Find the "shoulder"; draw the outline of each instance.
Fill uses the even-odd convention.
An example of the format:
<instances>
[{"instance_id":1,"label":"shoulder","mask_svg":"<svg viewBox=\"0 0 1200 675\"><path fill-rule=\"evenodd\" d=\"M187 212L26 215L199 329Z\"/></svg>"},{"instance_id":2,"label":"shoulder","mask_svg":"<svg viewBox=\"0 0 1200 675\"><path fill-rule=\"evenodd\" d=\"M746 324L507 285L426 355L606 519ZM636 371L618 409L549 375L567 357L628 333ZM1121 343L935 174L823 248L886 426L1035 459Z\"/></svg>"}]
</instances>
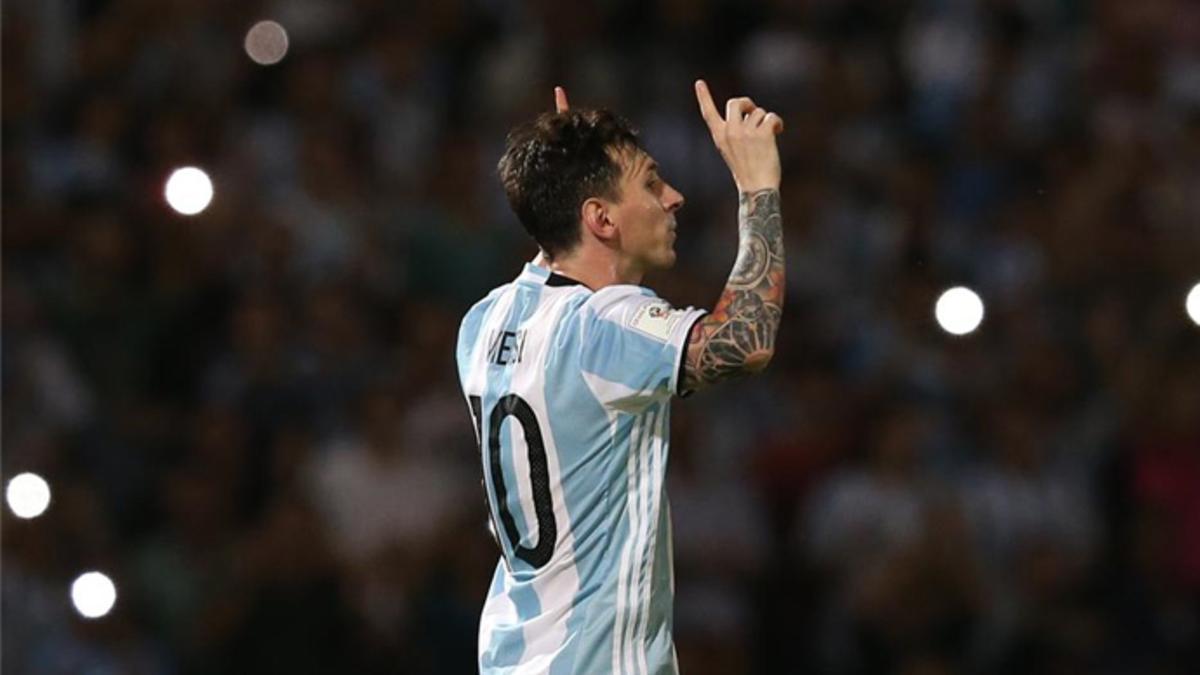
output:
<instances>
[{"instance_id":1,"label":"shoulder","mask_svg":"<svg viewBox=\"0 0 1200 675\"><path fill-rule=\"evenodd\" d=\"M475 345L485 328L485 324L489 315L499 299L512 284L506 284L492 290L488 295L474 304L464 315L460 323L455 354L460 367L460 375L464 374L466 366L469 362Z\"/></svg>"},{"instance_id":2,"label":"shoulder","mask_svg":"<svg viewBox=\"0 0 1200 675\"><path fill-rule=\"evenodd\" d=\"M611 315L630 308L635 308L650 302L656 302L665 304L651 289L635 285L620 285L607 286L589 295L582 306L583 310L601 318L607 318Z\"/></svg>"},{"instance_id":3,"label":"shoulder","mask_svg":"<svg viewBox=\"0 0 1200 675\"><path fill-rule=\"evenodd\" d=\"M681 331L689 327L693 320L705 312L690 307L677 309L649 288L631 285L618 285L604 288L596 292L585 305L586 321L601 332L615 330L653 339L659 342L675 342Z\"/></svg>"},{"instance_id":4,"label":"shoulder","mask_svg":"<svg viewBox=\"0 0 1200 675\"><path fill-rule=\"evenodd\" d=\"M483 298L471 306L464 315L460 324L460 337L471 332L481 324L489 311L503 292L507 290L512 284L505 284L492 290Z\"/></svg>"}]
</instances>

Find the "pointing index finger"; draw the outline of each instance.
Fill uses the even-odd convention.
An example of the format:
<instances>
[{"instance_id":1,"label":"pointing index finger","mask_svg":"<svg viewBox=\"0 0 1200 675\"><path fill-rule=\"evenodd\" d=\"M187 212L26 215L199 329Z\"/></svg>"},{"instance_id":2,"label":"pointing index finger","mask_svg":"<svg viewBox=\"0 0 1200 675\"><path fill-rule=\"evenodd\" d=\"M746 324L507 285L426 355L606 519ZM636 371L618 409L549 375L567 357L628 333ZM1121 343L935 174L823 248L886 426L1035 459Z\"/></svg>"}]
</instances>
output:
<instances>
[{"instance_id":1,"label":"pointing index finger","mask_svg":"<svg viewBox=\"0 0 1200 675\"><path fill-rule=\"evenodd\" d=\"M695 91L701 114L704 119L713 133L717 133L723 121L718 111L712 98L711 94L705 81L701 79L695 82Z\"/></svg>"},{"instance_id":2,"label":"pointing index finger","mask_svg":"<svg viewBox=\"0 0 1200 675\"><path fill-rule=\"evenodd\" d=\"M556 86L554 89L555 99L555 104L556 112L561 113L569 111L569 106L566 93L564 88L560 86Z\"/></svg>"}]
</instances>

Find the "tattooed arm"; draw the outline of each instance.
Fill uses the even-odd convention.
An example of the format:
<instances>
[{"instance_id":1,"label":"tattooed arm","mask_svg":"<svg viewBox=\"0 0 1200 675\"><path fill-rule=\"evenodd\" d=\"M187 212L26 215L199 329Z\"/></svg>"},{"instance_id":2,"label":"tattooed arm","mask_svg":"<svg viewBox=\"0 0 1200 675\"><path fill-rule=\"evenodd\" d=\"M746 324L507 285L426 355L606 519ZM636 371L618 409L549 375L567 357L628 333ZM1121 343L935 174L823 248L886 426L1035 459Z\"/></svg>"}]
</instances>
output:
<instances>
[{"instance_id":1,"label":"tattooed arm","mask_svg":"<svg viewBox=\"0 0 1200 675\"><path fill-rule=\"evenodd\" d=\"M773 357L776 334L781 317L785 286L784 255L779 193L777 189L764 189L751 193L741 192L739 199L739 246L737 259L725 288L713 311L695 324L688 342L682 390L693 390L739 375L761 371Z\"/></svg>"},{"instance_id":2,"label":"tattooed arm","mask_svg":"<svg viewBox=\"0 0 1200 675\"><path fill-rule=\"evenodd\" d=\"M694 390L734 376L762 371L773 356L776 335L781 317L785 283L784 256L779 188L781 169L775 137L783 128L782 119L754 104L748 97L728 100L724 119L718 112L705 83L697 80L696 91L701 113L712 134L714 142L730 169L739 191L739 244L737 258L726 286L713 311L693 326L687 348L681 390Z\"/></svg>"}]
</instances>

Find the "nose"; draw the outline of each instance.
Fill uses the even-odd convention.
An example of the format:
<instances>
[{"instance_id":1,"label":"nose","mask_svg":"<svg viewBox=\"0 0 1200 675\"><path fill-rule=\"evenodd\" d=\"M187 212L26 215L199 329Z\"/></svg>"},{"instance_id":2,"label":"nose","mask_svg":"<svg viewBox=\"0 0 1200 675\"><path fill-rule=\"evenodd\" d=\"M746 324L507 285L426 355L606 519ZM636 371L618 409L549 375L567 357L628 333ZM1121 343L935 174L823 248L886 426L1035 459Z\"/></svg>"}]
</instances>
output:
<instances>
[{"instance_id":1,"label":"nose","mask_svg":"<svg viewBox=\"0 0 1200 675\"><path fill-rule=\"evenodd\" d=\"M662 202L664 209L670 212L674 212L683 206L685 202L683 195L670 184L665 184Z\"/></svg>"}]
</instances>

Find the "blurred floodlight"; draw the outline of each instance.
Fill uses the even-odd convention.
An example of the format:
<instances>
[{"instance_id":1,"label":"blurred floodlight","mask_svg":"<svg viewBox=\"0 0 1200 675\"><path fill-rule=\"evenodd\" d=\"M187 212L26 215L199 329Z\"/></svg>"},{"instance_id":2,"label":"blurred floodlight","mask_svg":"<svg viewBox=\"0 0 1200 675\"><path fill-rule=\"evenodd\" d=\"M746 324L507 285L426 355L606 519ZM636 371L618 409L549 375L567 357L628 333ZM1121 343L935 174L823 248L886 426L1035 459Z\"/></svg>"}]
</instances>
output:
<instances>
[{"instance_id":1,"label":"blurred floodlight","mask_svg":"<svg viewBox=\"0 0 1200 675\"><path fill-rule=\"evenodd\" d=\"M1186 299L1186 310L1191 320L1200 327L1200 282L1193 286Z\"/></svg>"},{"instance_id":2,"label":"blurred floodlight","mask_svg":"<svg viewBox=\"0 0 1200 675\"><path fill-rule=\"evenodd\" d=\"M92 571L83 574L74 581L71 588L71 597L74 605L79 614L86 618L93 619L102 617L109 613L115 603L116 597L116 588L109 577L99 572Z\"/></svg>"},{"instance_id":3,"label":"blurred floodlight","mask_svg":"<svg viewBox=\"0 0 1200 675\"><path fill-rule=\"evenodd\" d=\"M267 20L256 23L248 32L245 37L244 46L247 53L252 60L261 65L271 65L277 63L283 59L287 52L288 46L288 36L286 31L278 22Z\"/></svg>"},{"instance_id":4,"label":"blurred floodlight","mask_svg":"<svg viewBox=\"0 0 1200 675\"><path fill-rule=\"evenodd\" d=\"M185 167L175 170L168 179L165 188L165 196L168 203L174 210L185 215L194 215L204 210L211 202L213 195L213 185L207 174L199 168L193 167Z\"/></svg>"},{"instance_id":5,"label":"blurred floodlight","mask_svg":"<svg viewBox=\"0 0 1200 675\"><path fill-rule=\"evenodd\" d=\"M50 489L46 481L41 477L32 473L22 473L10 480L6 492L6 497L9 507L16 516L25 519L31 519L39 516L47 509L51 496Z\"/></svg>"},{"instance_id":6,"label":"blurred floodlight","mask_svg":"<svg viewBox=\"0 0 1200 675\"><path fill-rule=\"evenodd\" d=\"M965 287L955 287L944 292L937 301L935 309L935 314L938 324L946 331L955 335L964 335L972 332L980 325L984 314L984 306L979 296L973 291Z\"/></svg>"}]
</instances>

